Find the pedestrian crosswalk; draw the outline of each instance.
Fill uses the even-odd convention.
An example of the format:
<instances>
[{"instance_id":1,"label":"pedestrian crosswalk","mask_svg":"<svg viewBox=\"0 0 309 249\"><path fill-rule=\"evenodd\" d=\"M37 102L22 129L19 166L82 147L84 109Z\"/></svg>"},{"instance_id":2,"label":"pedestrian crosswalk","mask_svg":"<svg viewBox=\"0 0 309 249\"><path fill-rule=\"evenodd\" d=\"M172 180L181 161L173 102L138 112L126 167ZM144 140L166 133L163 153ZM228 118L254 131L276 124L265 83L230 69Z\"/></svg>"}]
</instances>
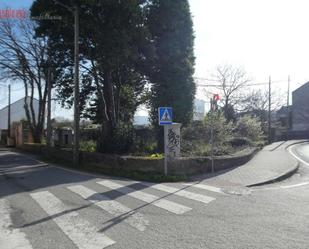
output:
<instances>
[{"instance_id":1,"label":"pedestrian crosswalk","mask_svg":"<svg viewBox=\"0 0 309 249\"><path fill-rule=\"evenodd\" d=\"M121 193L140 200L147 203L151 204L155 206L166 210L175 214L182 214L187 212L191 210L191 208L159 197L154 195L133 189L109 180L104 180L97 183L113 190L115 190Z\"/></svg>"},{"instance_id":2,"label":"pedestrian crosswalk","mask_svg":"<svg viewBox=\"0 0 309 249\"><path fill-rule=\"evenodd\" d=\"M204 195L193 193L182 189L178 189L174 187L168 186L161 184L156 184L142 183L145 185L158 190L169 193L174 194L178 196L184 197L189 199L207 204L212 201L216 199L215 198Z\"/></svg>"},{"instance_id":3,"label":"pedestrian crosswalk","mask_svg":"<svg viewBox=\"0 0 309 249\"><path fill-rule=\"evenodd\" d=\"M74 184L58 187L63 188L76 198L89 202L89 205L81 207L85 209L91 206L96 207L98 211L104 216L115 218L123 225L127 224L138 232L145 232L151 224L151 219L148 218L144 206L152 206L160 212L164 212L167 214L180 216L190 212L200 203L202 208L216 200L217 196L222 193L220 189L215 187L204 184L153 184L142 182L135 182L105 179L87 184ZM34 203L44 212L46 217L44 219L53 221L58 228L72 241L76 248L85 249L96 249L109 247L117 243L114 237L106 234L106 230L102 233L100 225L88 220L84 213L80 212L81 206L67 199L69 196L62 196L61 191L54 191L52 189L35 191L29 194ZM10 217L11 210L8 201L4 199L0 199L0 216L3 217L0 221L0 248L18 248L33 249L24 231L17 228L13 229L12 221ZM137 204L138 208L133 208L120 197L130 198L133 200L140 200ZM112 192L118 193L117 197L111 197ZM136 183L142 188L133 187ZM195 189L199 189L198 193L193 192ZM189 205L193 200L196 204ZM182 198L190 201L181 201ZM178 198L172 198L173 195Z\"/></svg>"},{"instance_id":4,"label":"pedestrian crosswalk","mask_svg":"<svg viewBox=\"0 0 309 249\"><path fill-rule=\"evenodd\" d=\"M35 193L31 194L31 196L43 209L52 219L59 227L73 242L78 248L83 249L91 248L94 249L99 249L104 248L115 243L112 239L97 231L98 229L92 225L85 219L81 217L78 212L70 210L71 208L66 205L59 199L51 193L47 191L43 191Z\"/></svg>"},{"instance_id":5,"label":"pedestrian crosswalk","mask_svg":"<svg viewBox=\"0 0 309 249\"><path fill-rule=\"evenodd\" d=\"M11 228L13 225L12 218L11 220L10 214L12 211L8 203L5 199L1 199L3 200L0 200L0 248L11 249L32 249L32 247L30 243L26 238L25 234L18 229L16 229L12 230Z\"/></svg>"},{"instance_id":6,"label":"pedestrian crosswalk","mask_svg":"<svg viewBox=\"0 0 309 249\"><path fill-rule=\"evenodd\" d=\"M224 194L224 193L221 189L221 188L216 187L209 185L197 183L193 184L191 183L187 183L189 184L185 184L183 185L188 186L201 189L206 190L213 192L220 193L220 194Z\"/></svg>"},{"instance_id":7,"label":"pedestrian crosswalk","mask_svg":"<svg viewBox=\"0 0 309 249\"><path fill-rule=\"evenodd\" d=\"M144 231L149 223L149 221L145 218L143 214L137 212L116 201L112 200L106 196L81 185L74 186L68 187L68 189L84 198L93 203L100 208L104 210L110 214L119 217L124 216L124 221L133 227L140 231Z\"/></svg>"}]
</instances>

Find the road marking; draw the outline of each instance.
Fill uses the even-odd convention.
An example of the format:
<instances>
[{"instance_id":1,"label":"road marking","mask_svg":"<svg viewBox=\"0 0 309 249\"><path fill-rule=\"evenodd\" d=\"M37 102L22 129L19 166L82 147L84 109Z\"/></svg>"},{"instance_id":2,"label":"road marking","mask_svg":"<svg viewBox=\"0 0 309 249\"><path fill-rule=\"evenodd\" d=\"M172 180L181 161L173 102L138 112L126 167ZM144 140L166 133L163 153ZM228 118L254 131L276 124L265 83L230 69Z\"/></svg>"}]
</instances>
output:
<instances>
[{"instance_id":1,"label":"road marking","mask_svg":"<svg viewBox=\"0 0 309 249\"><path fill-rule=\"evenodd\" d=\"M31 196L42 208L59 227L73 242L78 248L83 249L101 249L116 243L108 237L102 233L98 232L96 227L92 226L88 221L84 219L75 211L70 211L70 207L66 206L63 202L51 193L47 191L41 191L43 192L32 193Z\"/></svg>"},{"instance_id":2,"label":"road marking","mask_svg":"<svg viewBox=\"0 0 309 249\"><path fill-rule=\"evenodd\" d=\"M97 183L110 189L115 190L121 193L140 200L166 210L173 213L178 214L182 214L192 210L192 208L170 201L161 198L157 196L140 191L108 180L98 181Z\"/></svg>"},{"instance_id":3,"label":"road marking","mask_svg":"<svg viewBox=\"0 0 309 249\"><path fill-rule=\"evenodd\" d=\"M12 221L10 217L11 210L6 200L2 199L1 201L0 199L0 248L11 249L31 249L33 248L23 232L22 233L20 229L13 229L12 226L13 226Z\"/></svg>"},{"instance_id":4,"label":"road marking","mask_svg":"<svg viewBox=\"0 0 309 249\"><path fill-rule=\"evenodd\" d=\"M294 147L298 145L293 145L289 147L288 148L289 153L293 156L299 161L306 165L307 166L309 166L309 163L305 161L296 155L292 150L293 146Z\"/></svg>"},{"instance_id":5,"label":"road marking","mask_svg":"<svg viewBox=\"0 0 309 249\"><path fill-rule=\"evenodd\" d=\"M157 184L145 183L144 182L140 184L142 184L155 189L158 190L169 193L179 196L183 197L196 201L202 202L206 204L207 204L212 201L216 199L215 198L204 195L194 193L184 190L161 184Z\"/></svg>"},{"instance_id":6,"label":"road marking","mask_svg":"<svg viewBox=\"0 0 309 249\"><path fill-rule=\"evenodd\" d=\"M112 200L106 196L81 185L76 185L78 186L73 186L67 187L68 189L84 198L93 203L97 206L114 216L119 216L119 220L123 220L133 227L140 231L145 231L148 224L149 226L149 221L140 213L136 212L129 208L116 201Z\"/></svg>"},{"instance_id":7,"label":"road marking","mask_svg":"<svg viewBox=\"0 0 309 249\"><path fill-rule=\"evenodd\" d=\"M294 188L304 186L309 185L309 182L303 182L301 183L300 183L292 185L287 185L274 187L260 188L255 189L252 191L258 191L271 190L286 189Z\"/></svg>"},{"instance_id":8,"label":"road marking","mask_svg":"<svg viewBox=\"0 0 309 249\"><path fill-rule=\"evenodd\" d=\"M280 188L285 189L297 187L304 186L309 184L309 182L305 182L301 183L295 184L294 185L280 186Z\"/></svg>"},{"instance_id":9,"label":"road marking","mask_svg":"<svg viewBox=\"0 0 309 249\"><path fill-rule=\"evenodd\" d=\"M197 188L210 191L222 194L226 194L221 190L221 188L216 187L209 185L202 184L198 183L199 184L186 183L188 184L184 184L184 185Z\"/></svg>"}]
</instances>

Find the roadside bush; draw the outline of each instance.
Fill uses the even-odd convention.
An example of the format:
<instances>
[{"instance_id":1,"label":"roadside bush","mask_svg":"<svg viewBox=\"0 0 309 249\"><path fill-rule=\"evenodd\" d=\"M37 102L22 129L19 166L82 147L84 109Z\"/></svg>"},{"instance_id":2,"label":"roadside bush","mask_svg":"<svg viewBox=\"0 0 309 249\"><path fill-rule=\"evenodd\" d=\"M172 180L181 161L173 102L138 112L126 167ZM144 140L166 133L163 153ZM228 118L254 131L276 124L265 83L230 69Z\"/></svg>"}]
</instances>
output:
<instances>
[{"instance_id":1,"label":"roadside bush","mask_svg":"<svg viewBox=\"0 0 309 249\"><path fill-rule=\"evenodd\" d=\"M263 134L261 123L257 118L248 116L243 116L245 117L242 117L237 121L235 130L240 137L245 137L253 141L257 141L262 140Z\"/></svg>"},{"instance_id":2,"label":"roadside bush","mask_svg":"<svg viewBox=\"0 0 309 249\"><path fill-rule=\"evenodd\" d=\"M80 145L80 149L81 151L90 152L95 152L96 150L96 141L92 140L88 140L90 141L81 141Z\"/></svg>"},{"instance_id":3,"label":"roadside bush","mask_svg":"<svg viewBox=\"0 0 309 249\"><path fill-rule=\"evenodd\" d=\"M249 139L245 137L234 137L230 139L229 142L232 145L230 146L236 147L247 146L252 144L252 141Z\"/></svg>"},{"instance_id":4,"label":"roadside bush","mask_svg":"<svg viewBox=\"0 0 309 249\"><path fill-rule=\"evenodd\" d=\"M223 114L221 113L216 113L212 115L207 115L203 121L194 121L191 125L187 127L182 129L182 143L181 141L182 154L185 155L208 156L211 152L211 146L210 142L211 138L211 127L214 127L214 155L230 154L232 151L232 146L228 142L232 136L233 126L232 122L227 122Z\"/></svg>"},{"instance_id":5,"label":"roadside bush","mask_svg":"<svg viewBox=\"0 0 309 249\"><path fill-rule=\"evenodd\" d=\"M103 128L99 134L99 136L97 144L97 149L99 152L106 153L116 153L120 154L125 153L129 151L133 143L134 134L133 129L133 125L130 123L119 122L117 126L113 131L112 137L108 136L106 136L106 130L105 132Z\"/></svg>"}]
</instances>

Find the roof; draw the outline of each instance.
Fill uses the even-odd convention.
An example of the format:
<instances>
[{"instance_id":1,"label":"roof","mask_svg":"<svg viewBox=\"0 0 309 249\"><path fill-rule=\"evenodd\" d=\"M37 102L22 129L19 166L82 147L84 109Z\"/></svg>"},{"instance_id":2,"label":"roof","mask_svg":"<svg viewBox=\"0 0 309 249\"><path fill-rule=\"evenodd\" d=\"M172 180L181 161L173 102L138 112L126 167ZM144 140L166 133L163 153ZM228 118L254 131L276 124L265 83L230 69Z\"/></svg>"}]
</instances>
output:
<instances>
[{"instance_id":1,"label":"roof","mask_svg":"<svg viewBox=\"0 0 309 249\"><path fill-rule=\"evenodd\" d=\"M293 93L296 92L303 90L305 89L303 88L309 88L309 82L308 82L304 84L295 90L294 89Z\"/></svg>"},{"instance_id":2,"label":"roof","mask_svg":"<svg viewBox=\"0 0 309 249\"><path fill-rule=\"evenodd\" d=\"M25 98L22 98L10 104L11 106L21 101L25 101L23 100L27 97L23 97ZM0 112L6 109L7 107L8 109L8 105L7 105L1 109L0 108ZM35 98L33 98L33 100L38 102L39 100ZM32 98L28 96L27 98L30 100Z\"/></svg>"}]
</instances>

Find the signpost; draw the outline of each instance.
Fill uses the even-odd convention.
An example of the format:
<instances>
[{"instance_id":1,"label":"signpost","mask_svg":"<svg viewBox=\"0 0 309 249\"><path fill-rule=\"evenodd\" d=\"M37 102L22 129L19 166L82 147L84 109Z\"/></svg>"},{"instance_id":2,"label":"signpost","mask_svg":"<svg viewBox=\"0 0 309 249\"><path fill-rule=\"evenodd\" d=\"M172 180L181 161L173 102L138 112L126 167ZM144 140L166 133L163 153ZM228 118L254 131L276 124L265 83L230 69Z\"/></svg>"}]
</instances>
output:
<instances>
[{"instance_id":1,"label":"signpost","mask_svg":"<svg viewBox=\"0 0 309 249\"><path fill-rule=\"evenodd\" d=\"M158 108L159 120L159 125L165 125L172 124L172 119L173 117L172 112L172 108L170 107L160 107Z\"/></svg>"},{"instance_id":2,"label":"signpost","mask_svg":"<svg viewBox=\"0 0 309 249\"><path fill-rule=\"evenodd\" d=\"M164 174L167 175L168 173L168 161L169 161L180 156L180 130L181 124L177 123L173 123L172 120L173 115L171 107L159 107L158 109L159 121L159 125L164 125Z\"/></svg>"},{"instance_id":3,"label":"signpost","mask_svg":"<svg viewBox=\"0 0 309 249\"><path fill-rule=\"evenodd\" d=\"M218 106L217 102L221 99L220 98L219 94L214 94L212 99L210 99L211 107L211 170L213 174L215 172L214 163L214 113L218 110Z\"/></svg>"}]
</instances>

